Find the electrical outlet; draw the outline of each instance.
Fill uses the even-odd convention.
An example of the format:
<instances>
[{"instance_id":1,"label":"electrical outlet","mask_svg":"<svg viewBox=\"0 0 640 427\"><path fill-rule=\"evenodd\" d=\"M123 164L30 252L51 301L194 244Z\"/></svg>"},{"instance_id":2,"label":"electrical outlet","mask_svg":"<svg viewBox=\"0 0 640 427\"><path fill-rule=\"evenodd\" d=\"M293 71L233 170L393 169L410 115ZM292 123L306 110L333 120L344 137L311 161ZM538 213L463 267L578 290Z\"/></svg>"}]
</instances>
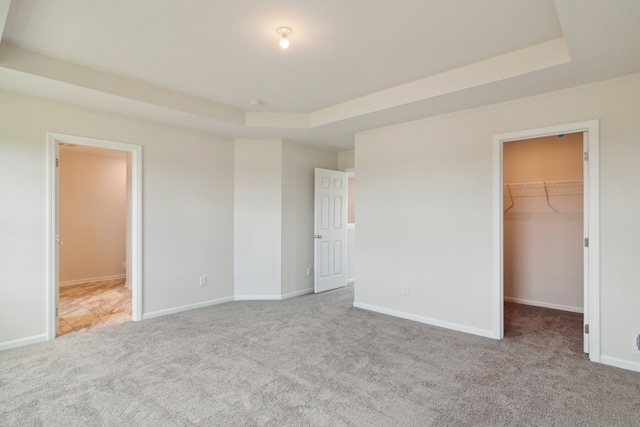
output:
<instances>
[{"instance_id":1,"label":"electrical outlet","mask_svg":"<svg viewBox=\"0 0 640 427\"><path fill-rule=\"evenodd\" d=\"M307 276L309 277L313 276L314 272L313 268L312 267L308 267L307 270Z\"/></svg>"},{"instance_id":2,"label":"electrical outlet","mask_svg":"<svg viewBox=\"0 0 640 427\"><path fill-rule=\"evenodd\" d=\"M207 286L207 276L200 276L200 281L199 279L200 286Z\"/></svg>"},{"instance_id":3,"label":"electrical outlet","mask_svg":"<svg viewBox=\"0 0 640 427\"><path fill-rule=\"evenodd\" d=\"M409 286L405 286L407 285L403 286L402 291L402 295L407 296L409 295Z\"/></svg>"},{"instance_id":4,"label":"electrical outlet","mask_svg":"<svg viewBox=\"0 0 640 427\"><path fill-rule=\"evenodd\" d=\"M633 330L632 341L632 351L635 353L640 353L640 329L635 329Z\"/></svg>"}]
</instances>

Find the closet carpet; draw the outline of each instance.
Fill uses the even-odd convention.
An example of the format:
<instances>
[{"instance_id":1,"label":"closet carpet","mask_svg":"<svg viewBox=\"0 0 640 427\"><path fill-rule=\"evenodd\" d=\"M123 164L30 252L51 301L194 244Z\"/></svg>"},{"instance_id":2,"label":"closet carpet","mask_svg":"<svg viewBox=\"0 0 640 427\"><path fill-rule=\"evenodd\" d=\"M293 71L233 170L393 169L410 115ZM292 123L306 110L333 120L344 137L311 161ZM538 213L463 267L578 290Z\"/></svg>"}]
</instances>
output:
<instances>
[{"instance_id":1,"label":"closet carpet","mask_svg":"<svg viewBox=\"0 0 640 427\"><path fill-rule=\"evenodd\" d=\"M139 322L130 322L62 336L56 340L0 352L0 426L93 426L106 425L167 426L503 426L640 425L640 374L590 362L582 352L581 315L507 303L506 338L501 342L353 308L353 287L338 290L281 301L253 301L233 302Z\"/></svg>"}]
</instances>

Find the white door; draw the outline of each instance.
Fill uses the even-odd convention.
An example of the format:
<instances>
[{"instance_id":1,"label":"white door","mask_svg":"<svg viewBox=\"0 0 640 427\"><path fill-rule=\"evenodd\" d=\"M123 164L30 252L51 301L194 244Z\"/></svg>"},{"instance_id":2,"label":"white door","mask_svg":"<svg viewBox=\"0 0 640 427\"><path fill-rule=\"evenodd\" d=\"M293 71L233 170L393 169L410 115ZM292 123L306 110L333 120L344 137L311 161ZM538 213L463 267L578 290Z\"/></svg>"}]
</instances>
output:
<instances>
[{"instance_id":1,"label":"white door","mask_svg":"<svg viewBox=\"0 0 640 427\"><path fill-rule=\"evenodd\" d=\"M315 220L314 243L314 293L322 292L340 287L346 286L347 280L347 174L343 172L315 168Z\"/></svg>"},{"instance_id":2,"label":"white door","mask_svg":"<svg viewBox=\"0 0 640 427\"><path fill-rule=\"evenodd\" d=\"M583 334L584 338L583 351L589 354L589 335L587 332L589 321L589 250L588 246L589 226L589 164L588 160L589 144L589 132L583 132L583 153L584 151L583 172L583 233L585 240L583 250L583 272L584 276L583 303Z\"/></svg>"}]
</instances>

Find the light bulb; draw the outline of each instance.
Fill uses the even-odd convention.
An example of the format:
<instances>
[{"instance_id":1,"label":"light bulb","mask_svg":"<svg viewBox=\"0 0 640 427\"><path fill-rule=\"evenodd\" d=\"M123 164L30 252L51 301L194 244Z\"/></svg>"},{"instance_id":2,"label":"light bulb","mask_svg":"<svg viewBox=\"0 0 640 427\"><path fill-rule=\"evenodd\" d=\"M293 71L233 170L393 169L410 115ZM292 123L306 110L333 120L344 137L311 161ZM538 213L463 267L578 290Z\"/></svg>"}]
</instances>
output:
<instances>
[{"instance_id":1,"label":"light bulb","mask_svg":"<svg viewBox=\"0 0 640 427\"><path fill-rule=\"evenodd\" d=\"M287 27L280 27L276 29L276 31L281 37L280 44L281 48L286 49L289 47L289 41L287 37L287 35L291 34L292 32L291 28Z\"/></svg>"}]
</instances>

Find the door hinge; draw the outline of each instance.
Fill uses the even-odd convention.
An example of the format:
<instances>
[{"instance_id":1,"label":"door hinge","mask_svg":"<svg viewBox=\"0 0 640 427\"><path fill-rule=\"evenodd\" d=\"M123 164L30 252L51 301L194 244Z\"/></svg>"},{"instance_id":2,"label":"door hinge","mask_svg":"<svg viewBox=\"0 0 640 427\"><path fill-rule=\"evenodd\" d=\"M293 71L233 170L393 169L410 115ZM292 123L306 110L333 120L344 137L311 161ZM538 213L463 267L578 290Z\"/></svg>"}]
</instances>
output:
<instances>
[{"instance_id":1,"label":"door hinge","mask_svg":"<svg viewBox=\"0 0 640 427\"><path fill-rule=\"evenodd\" d=\"M585 334L589 334L589 324L585 324L584 327L584 332Z\"/></svg>"},{"instance_id":2,"label":"door hinge","mask_svg":"<svg viewBox=\"0 0 640 427\"><path fill-rule=\"evenodd\" d=\"M56 307L55 312L55 316L58 317L59 317L59 309L60 308Z\"/></svg>"},{"instance_id":3,"label":"door hinge","mask_svg":"<svg viewBox=\"0 0 640 427\"><path fill-rule=\"evenodd\" d=\"M589 239L590 238L586 237L584 239L584 245L587 249L589 246Z\"/></svg>"},{"instance_id":4,"label":"door hinge","mask_svg":"<svg viewBox=\"0 0 640 427\"><path fill-rule=\"evenodd\" d=\"M56 158L55 165L57 167L59 167L59 160L60 159Z\"/></svg>"},{"instance_id":5,"label":"door hinge","mask_svg":"<svg viewBox=\"0 0 640 427\"><path fill-rule=\"evenodd\" d=\"M585 152L584 153L584 161L588 161L589 159L589 152L587 151Z\"/></svg>"}]
</instances>

